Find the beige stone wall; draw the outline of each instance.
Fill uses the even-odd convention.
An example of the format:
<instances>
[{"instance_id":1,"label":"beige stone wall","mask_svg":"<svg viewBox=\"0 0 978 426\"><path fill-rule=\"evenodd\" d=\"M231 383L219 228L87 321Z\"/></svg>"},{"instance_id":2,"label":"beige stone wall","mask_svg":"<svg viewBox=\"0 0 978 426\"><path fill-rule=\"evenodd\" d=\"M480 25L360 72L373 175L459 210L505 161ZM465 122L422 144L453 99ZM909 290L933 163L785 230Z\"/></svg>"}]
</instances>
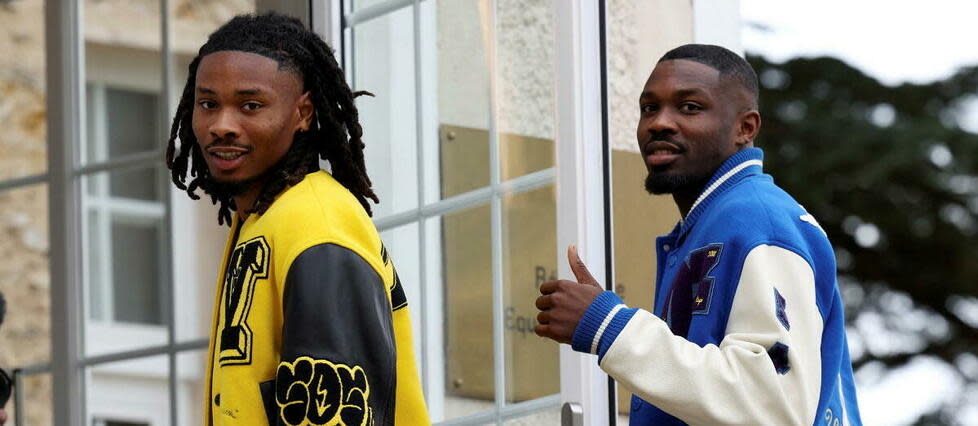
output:
<instances>
[{"instance_id":1,"label":"beige stone wall","mask_svg":"<svg viewBox=\"0 0 978 426\"><path fill-rule=\"evenodd\" d=\"M495 12L495 55L497 106L497 128L498 132L541 138L555 139L554 67L555 53L553 0L499 0ZM461 1L443 0L438 3L437 13L438 31L437 35L439 123L461 127L489 129L490 100L489 50L490 41L489 1Z\"/></svg>"},{"instance_id":2,"label":"beige stone wall","mask_svg":"<svg viewBox=\"0 0 978 426\"><path fill-rule=\"evenodd\" d=\"M0 263L0 290L7 300L8 308L4 324L0 328L0 367L9 370L14 367L46 362L50 359L49 287L50 281L48 264L47 195L46 185L35 185L22 189L0 192ZM24 0L0 6L0 60L0 141L0 180L40 173L46 170L46 138L43 12L43 2ZM24 382L24 401L31 401L26 408L27 424L50 424L50 380L36 377Z\"/></svg>"},{"instance_id":3,"label":"beige stone wall","mask_svg":"<svg viewBox=\"0 0 978 426\"><path fill-rule=\"evenodd\" d=\"M611 108L612 149L638 152L635 136L639 115L638 99L642 89L657 59L673 47L693 41L693 14L691 0L610 0L608 7L609 93Z\"/></svg>"}]
</instances>

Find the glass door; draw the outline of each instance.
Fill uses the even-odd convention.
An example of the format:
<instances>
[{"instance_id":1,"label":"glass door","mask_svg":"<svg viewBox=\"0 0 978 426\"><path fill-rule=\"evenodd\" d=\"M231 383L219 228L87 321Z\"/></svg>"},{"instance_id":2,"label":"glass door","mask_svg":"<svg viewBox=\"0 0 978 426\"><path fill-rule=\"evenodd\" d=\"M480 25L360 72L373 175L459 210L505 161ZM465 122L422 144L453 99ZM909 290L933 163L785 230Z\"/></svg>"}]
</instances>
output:
<instances>
[{"instance_id":1,"label":"glass door","mask_svg":"<svg viewBox=\"0 0 978 426\"><path fill-rule=\"evenodd\" d=\"M342 15L342 31L324 33L343 54L343 65L352 88L374 93L357 99L366 147L367 168L381 202L374 210L375 221L402 277L411 309L424 388L432 419L437 424L558 424L562 377L558 345L533 334L537 311L533 305L541 283L557 276L558 260L555 173L557 126L555 92L556 18L553 0L408 1L352 0L330 10L336 23ZM313 11L313 20L330 14Z\"/></svg>"}]
</instances>

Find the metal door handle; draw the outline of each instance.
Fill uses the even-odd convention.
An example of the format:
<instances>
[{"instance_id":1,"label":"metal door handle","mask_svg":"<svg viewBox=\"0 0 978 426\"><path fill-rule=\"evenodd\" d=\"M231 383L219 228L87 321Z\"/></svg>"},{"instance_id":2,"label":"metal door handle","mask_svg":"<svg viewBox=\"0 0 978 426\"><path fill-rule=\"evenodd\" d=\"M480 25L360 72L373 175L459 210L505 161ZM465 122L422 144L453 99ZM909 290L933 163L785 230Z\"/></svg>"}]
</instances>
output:
<instances>
[{"instance_id":1,"label":"metal door handle","mask_svg":"<svg viewBox=\"0 0 978 426\"><path fill-rule=\"evenodd\" d=\"M584 418L582 406L578 403L571 402L567 402L563 404L561 412L561 426L583 426L584 422Z\"/></svg>"}]
</instances>

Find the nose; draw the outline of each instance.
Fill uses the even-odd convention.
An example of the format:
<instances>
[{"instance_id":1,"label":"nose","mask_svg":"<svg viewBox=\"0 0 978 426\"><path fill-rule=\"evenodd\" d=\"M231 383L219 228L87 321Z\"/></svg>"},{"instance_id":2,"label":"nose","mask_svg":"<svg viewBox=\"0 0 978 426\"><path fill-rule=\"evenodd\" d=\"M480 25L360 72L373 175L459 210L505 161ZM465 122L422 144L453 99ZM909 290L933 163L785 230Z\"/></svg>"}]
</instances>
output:
<instances>
[{"instance_id":1,"label":"nose","mask_svg":"<svg viewBox=\"0 0 978 426\"><path fill-rule=\"evenodd\" d=\"M218 139L233 140L238 138L241 134L240 127L233 113L225 109L217 112L209 129L209 133L214 137Z\"/></svg>"},{"instance_id":2,"label":"nose","mask_svg":"<svg viewBox=\"0 0 978 426\"><path fill-rule=\"evenodd\" d=\"M676 134L676 124L671 111L667 108L663 108L652 116L647 121L647 132L654 134Z\"/></svg>"}]
</instances>

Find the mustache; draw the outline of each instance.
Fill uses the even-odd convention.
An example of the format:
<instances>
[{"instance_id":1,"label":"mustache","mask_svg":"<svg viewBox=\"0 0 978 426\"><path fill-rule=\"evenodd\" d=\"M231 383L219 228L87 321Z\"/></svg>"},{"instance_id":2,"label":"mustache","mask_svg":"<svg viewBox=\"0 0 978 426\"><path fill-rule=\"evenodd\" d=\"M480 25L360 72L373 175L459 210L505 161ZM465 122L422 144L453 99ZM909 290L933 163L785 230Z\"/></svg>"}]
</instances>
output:
<instances>
[{"instance_id":1,"label":"mustache","mask_svg":"<svg viewBox=\"0 0 978 426\"><path fill-rule=\"evenodd\" d=\"M221 139L217 139L207 144L204 148L205 150L216 147L230 147L243 149L250 150L250 145L249 145L234 141L229 141Z\"/></svg>"},{"instance_id":2,"label":"mustache","mask_svg":"<svg viewBox=\"0 0 978 426\"><path fill-rule=\"evenodd\" d=\"M654 142L666 142L673 145L678 148L680 153L687 151L687 144L676 139L672 132L663 132L651 131L648 137L642 146L646 148Z\"/></svg>"}]
</instances>

